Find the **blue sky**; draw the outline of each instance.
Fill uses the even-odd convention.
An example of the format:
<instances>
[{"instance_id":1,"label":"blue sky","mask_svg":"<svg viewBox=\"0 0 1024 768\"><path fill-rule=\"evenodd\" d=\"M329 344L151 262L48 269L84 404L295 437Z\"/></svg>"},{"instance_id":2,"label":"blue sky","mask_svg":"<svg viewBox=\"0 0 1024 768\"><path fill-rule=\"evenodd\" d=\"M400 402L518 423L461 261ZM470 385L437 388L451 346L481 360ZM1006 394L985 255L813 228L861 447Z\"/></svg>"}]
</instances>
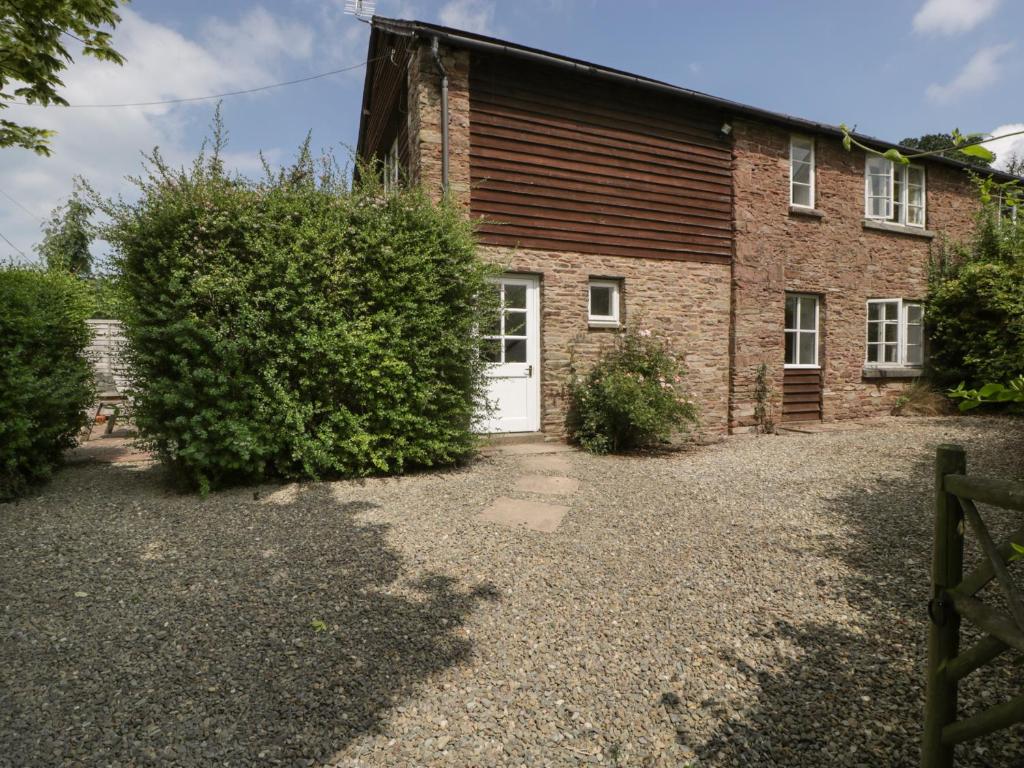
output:
<instances>
[{"instance_id":1,"label":"blue sky","mask_svg":"<svg viewBox=\"0 0 1024 768\"><path fill-rule=\"evenodd\" d=\"M819 0L735 0L720 3L658 0L378 0L379 15L434 21L601 63L750 104L826 122L856 124L859 130L890 140L958 127L965 131L1024 129L1024 109L1019 86L1024 74L1024 4L1015 0L896 0L843 3ZM219 0L136 0L126 7L113 39L128 61L122 68L81 58L65 75L65 95L72 104L116 103L188 97L248 88L360 63L365 59L368 27L342 12L343 0ZM0 232L29 257L39 237L39 219L70 193L72 176L83 175L105 194L132 193L123 178L140 170L140 152L158 145L173 162L188 162L207 132L215 102L123 109L44 110L12 107L5 116L58 129L54 157L42 159L18 148L0 151ZM230 136L228 161L243 172L256 172L258 149L274 161L287 161L309 130L315 147L332 147L343 154L357 136L362 69L312 82L224 100L222 110ZM0 257L20 255L0 240ZM1024 147L996 146L1001 155Z\"/></svg>"}]
</instances>

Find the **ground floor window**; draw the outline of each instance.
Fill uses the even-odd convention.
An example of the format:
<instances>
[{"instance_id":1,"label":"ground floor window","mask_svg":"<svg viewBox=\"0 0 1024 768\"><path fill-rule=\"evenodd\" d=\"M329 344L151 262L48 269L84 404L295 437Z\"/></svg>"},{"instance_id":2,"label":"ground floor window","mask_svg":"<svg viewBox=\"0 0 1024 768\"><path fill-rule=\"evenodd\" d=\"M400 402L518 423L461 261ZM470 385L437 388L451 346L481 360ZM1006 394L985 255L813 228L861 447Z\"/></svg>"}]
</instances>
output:
<instances>
[{"instance_id":1,"label":"ground floor window","mask_svg":"<svg viewBox=\"0 0 1024 768\"><path fill-rule=\"evenodd\" d=\"M787 293L785 301L785 367L794 367L813 368L818 366L819 301L817 296L807 294Z\"/></svg>"},{"instance_id":2,"label":"ground floor window","mask_svg":"<svg viewBox=\"0 0 1024 768\"><path fill-rule=\"evenodd\" d=\"M867 364L877 366L921 366L923 362L923 308L920 302L897 299L873 299L868 301L867 322Z\"/></svg>"},{"instance_id":3,"label":"ground floor window","mask_svg":"<svg viewBox=\"0 0 1024 768\"><path fill-rule=\"evenodd\" d=\"M588 313L588 320L590 325L602 325L617 326L619 322L619 281L608 279L590 279L589 284Z\"/></svg>"}]
</instances>

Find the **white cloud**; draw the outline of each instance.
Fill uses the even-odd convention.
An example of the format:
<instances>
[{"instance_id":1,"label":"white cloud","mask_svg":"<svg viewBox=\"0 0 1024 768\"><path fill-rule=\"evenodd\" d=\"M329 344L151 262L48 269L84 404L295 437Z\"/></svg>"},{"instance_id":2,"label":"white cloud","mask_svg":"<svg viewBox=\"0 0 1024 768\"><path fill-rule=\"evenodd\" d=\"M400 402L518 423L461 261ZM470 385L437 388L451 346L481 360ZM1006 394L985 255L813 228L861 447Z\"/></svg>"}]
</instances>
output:
<instances>
[{"instance_id":1,"label":"white cloud","mask_svg":"<svg viewBox=\"0 0 1024 768\"><path fill-rule=\"evenodd\" d=\"M952 35L969 31L992 15L999 5L1001 0L926 0L912 21L914 29L917 33Z\"/></svg>"},{"instance_id":2,"label":"white cloud","mask_svg":"<svg viewBox=\"0 0 1024 768\"><path fill-rule=\"evenodd\" d=\"M1011 42L982 48L974 54L959 74L946 84L932 84L927 87L926 94L931 101L941 104L951 103L966 93L985 88L997 82L1000 76L1002 58L1014 47Z\"/></svg>"},{"instance_id":3,"label":"white cloud","mask_svg":"<svg viewBox=\"0 0 1024 768\"><path fill-rule=\"evenodd\" d=\"M438 15L441 23L446 26L486 35L492 33L492 26L495 9L494 3L489 0L449 0L440 10Z\"/></svg>"},{"instance_id":4,"label":"white cloud","mask_svg":"<svg viewBox=\"0 0 1024 768\"><path fill-rule=\"evenodd\" d=\"M1024 158L1024 133L988 143L984 145L996 154L995 168L1005 169L1010 159L1016 155L1019 158ZM989 136L999 136L1024 131L1024 123L1012 123L999 126L990 132Z\"/></svg>"},{"instance_id":5,"label":"white cloud","mask_svg":"<svg viewBox=\"0 0 1024 768\"><path fill-rule=\"evenodd\" d=\"M234 21L212 18L201 24L192 39L164 25L150 22L129 8L121 9L122 21L115 31L115 45L127 60L123 67L80 56L64 75L64 95L71 104L105 104L182 98L248 88L283 79L283 65L290 60L311 60L315 36L308 27L278 18L259 6ZM6 119L56 130L52 157L42 158L22 149L3 149L4 168L0 188L32 211L44 216L71 192L73 176L82 175L99 191L106 194L129 191L123 177L140 172L140 153L159 145L166 159L178 165L194 155L195 148L184 139L191 120L212 114L213 101L185 104L109 109L47 109L14 105L4 113ZM39 222L4 198L0 198L0 231L27 254L40 237ZM228 159L243 172L260 168L255 154L235 153ZM0 242L0 259L7 254L6 245Z\"/></svg>"}]
</instances>

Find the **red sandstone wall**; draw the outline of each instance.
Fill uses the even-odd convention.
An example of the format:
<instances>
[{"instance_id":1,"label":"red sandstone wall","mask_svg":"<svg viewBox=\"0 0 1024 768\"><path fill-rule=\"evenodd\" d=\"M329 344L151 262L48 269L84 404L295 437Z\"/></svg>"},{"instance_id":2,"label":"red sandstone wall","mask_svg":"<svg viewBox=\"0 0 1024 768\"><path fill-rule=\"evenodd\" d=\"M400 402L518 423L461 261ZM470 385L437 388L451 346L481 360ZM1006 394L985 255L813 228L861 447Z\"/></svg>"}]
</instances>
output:
<instances>
[{"instance_id":1,"label":"red sandstone wall","mask_svg":"<svg viewBox=\"0 0 1024 768\"><path fill-rule=\"evenodd\" d=\"M846 152L838 139L819 136L816 141L816 205L821 217L793 214L789 211L789 132L784 129L738 120L734 124L735 253L733 287L734 373L730 422L733 427L752 425L754 374L760 362L768 363L778 397L775 410L779 416L784 354L784 295L787 290L821 294L821 360L824 370L824 420L860 418L886 413L909 380L880 382L863 378L866 337L866 302L868 298L925 298L931 239L920 235L875 231L864 227L864 152ZM927 228L959 239L968 233L976 206L973 188L964 171L931 163L927 168Z\"/></svg>"}]
</instances>

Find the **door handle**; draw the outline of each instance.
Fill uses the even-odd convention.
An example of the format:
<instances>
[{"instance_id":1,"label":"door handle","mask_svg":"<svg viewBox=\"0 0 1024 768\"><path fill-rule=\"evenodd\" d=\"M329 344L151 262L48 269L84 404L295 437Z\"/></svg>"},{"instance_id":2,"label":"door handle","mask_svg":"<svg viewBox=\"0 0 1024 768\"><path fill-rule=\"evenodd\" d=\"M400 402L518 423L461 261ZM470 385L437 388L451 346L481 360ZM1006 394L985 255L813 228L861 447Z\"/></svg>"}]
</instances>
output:
<instances>
[{"instance_id":1,"label":"door handle","mask_svg":"<svg viewBox=\"0 0 1024 768\"><path fill-rule=\"evenodd\" d=\"M531 364L527 366L527 376L528 378L532 378L533 374L533 365Z\"/></svg>"}]
</instances>

